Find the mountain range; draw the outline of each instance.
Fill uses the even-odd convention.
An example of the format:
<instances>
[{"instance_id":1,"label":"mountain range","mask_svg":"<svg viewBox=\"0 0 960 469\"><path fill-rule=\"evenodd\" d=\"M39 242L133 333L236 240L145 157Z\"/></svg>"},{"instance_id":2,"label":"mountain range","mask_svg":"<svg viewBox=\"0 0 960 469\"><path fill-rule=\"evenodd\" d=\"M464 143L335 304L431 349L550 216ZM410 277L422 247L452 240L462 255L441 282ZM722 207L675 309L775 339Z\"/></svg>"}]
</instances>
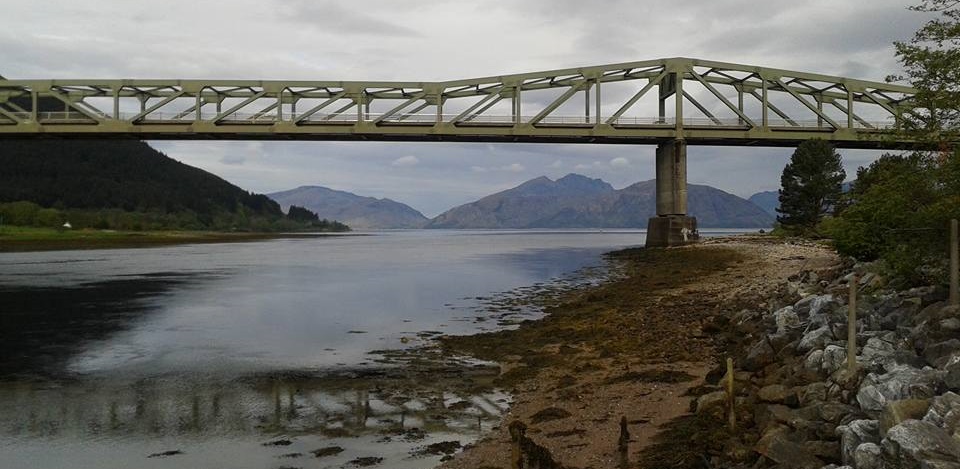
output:
<instances>
[{"instance_id":1,"label":"mountain range","mask_svg":"<svg viewBox=\"0 0 960 469\"><path fill-rule=\"evenodd\" d=\"M618 190L600 179L593 179L577 174L570 174L554 181L545 177L533 179L513 188L452 209L439 215L427 224L425 228L646 228L648 218L655 216L656 185L655 180L639 182ZM698 218L699 227L729 227L756 228L772 226L774 219L758 207L744 199L709 186L688 184L688 213Z\"/></svg>"},{"instance_id":2,"label":"mountain range","mask_svg":"<svg viewBox=\"0 0 960 469\"><path fill-rule=\"evenodd\" d=\"M418 211L405 204L384 198L363 197L352 193L319 186L301 186L291 190L268 194L268 196L280 204L285 212L291 204L304 207L316 213L320 218L339 221L355 229L419 228L428 222L428 218Z\"/></svg>"},{"instance_id":3,"label":"mountain range","mask_svg":"<svg viewBox=\"0 0 960 469\"><path fill-rule=\"evenodd\" d=\"M319 186L305 186L268 195L286 209L291 205L303 206L324 218L337 220L359 229L429 228L478 229L522 228L645 228L649 217L655 216L656 184L654 180L640 182L618 190L605 181L576 174L569 174L556 180L543 177L532 179L512 188L451 209L432 219L427 218L410 206L391 200L360 196ZM732 227L753 228L770 227L775 218L749 201L709 186L688 184L688 212L697 217L700 227Z\"/></svg>"}]
</instances>

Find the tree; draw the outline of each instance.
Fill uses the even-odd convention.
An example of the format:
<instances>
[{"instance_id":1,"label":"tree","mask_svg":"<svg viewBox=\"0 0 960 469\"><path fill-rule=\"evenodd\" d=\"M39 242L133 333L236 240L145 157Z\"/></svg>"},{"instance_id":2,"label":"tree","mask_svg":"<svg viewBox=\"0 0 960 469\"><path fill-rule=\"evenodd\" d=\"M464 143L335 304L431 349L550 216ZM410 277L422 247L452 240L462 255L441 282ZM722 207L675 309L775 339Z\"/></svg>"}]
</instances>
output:
<instances>
[{"instance_id":1,"label":"tree","mask_svg":"<svg viewBox=\"0 0 960 469\"><path fill-rule=\"evenodd\" d=\"M858 173L858 178L849 197L852 204L838 218L831 220L823 228L833 237L838 252L864 260L881 259L903 279L911 283L944 282L946 278L946 255L948 219L960 217L960 147L956 144L960 138L960 0L924 0L910 10L936 15L916 32L911 41L895 43L897 55L904 67L904 74L887 78L892 81L908 81L917 90L910 110L901 116L899 133L921 143L921 150L902 155L886 155Z\"/></svg>"},{"instance_id":2,"label":"tree","mask_svg":"<svg viewBox=\"0 0 960 469\"><path fill-rule=\"evenodd\" d=\"M960 134L960 46L960 0L924 0L919 4L909 9L936 15L915 33L910 42L895 42L896 55L904 66L904 74L888 77L888 81L909 81L918 91L914 98L914 109L901 117L901 131L922 142L928 143L931 149L939 151L943 158L951 154Z\"/></svg>"},{"instance_id":3,"label":"tree","mask_svg":"<svg viewBox=\"0 0 960 469\"><path fill-rule=\"evenodd\" d=\"M776 220L785 230L802 232L813 229L827 213L836 206L842 193L841 186L846 176L842 167L841 158L830 143L819 139L804 141L797 148L782 173L779 197L780 206L776 209L780 214Z\"/></svg>"},{"instance_id":4,"label":"tree","mask_svg":"<svg viewBox=\"0 0 960 469\"><path fill-rule=\"evenodd\" d=\"M291 205L288 211L287 217L292 220L300 222L319 222L319 218L317 214L303 207Z\"/></svg>"}]
</instances>

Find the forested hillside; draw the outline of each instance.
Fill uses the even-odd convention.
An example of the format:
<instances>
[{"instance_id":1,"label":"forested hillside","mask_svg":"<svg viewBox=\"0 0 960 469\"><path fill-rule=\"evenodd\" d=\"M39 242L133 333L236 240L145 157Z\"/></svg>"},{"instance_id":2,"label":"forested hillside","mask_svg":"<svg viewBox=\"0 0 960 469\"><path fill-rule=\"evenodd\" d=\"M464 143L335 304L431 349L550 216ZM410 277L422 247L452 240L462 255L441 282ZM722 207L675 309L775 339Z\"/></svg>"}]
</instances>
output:
<instances>
[{"instance_id":1,"label":"forested hillside","mask_svg":"<svg viewBox=\"0 0 960 469\"><path fill-rule=\"evenodd\" d=\"M129 229L208 229L253 230L293 229L299 226L284 215L279 205L264 195L248 192L206 171L175 161L141 141L4 140L0 145L0 205L5 203L8 223L29 205L11 202L30 202L44 208L55 209L75 225ZM53 223L48 215L40 223L36 220L29 224L40 225Z\"/></svg>"}]
</instances>

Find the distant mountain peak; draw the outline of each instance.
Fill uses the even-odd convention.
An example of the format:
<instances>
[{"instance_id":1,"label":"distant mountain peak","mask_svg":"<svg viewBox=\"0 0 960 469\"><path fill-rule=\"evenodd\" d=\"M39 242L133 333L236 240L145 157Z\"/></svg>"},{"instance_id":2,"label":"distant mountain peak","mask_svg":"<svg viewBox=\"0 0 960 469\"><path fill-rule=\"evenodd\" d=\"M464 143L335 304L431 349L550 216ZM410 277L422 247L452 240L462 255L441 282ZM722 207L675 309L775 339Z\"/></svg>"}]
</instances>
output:
<instances>
[{"instance_id":1,"label":"distant mountain peak","mask_svg":"<svg viewBox=\"0 0 960 469\"><path fill-rule=\"evenodd\" d=\"M341 220L350 220L349 226L360 229L421 228L428 220L420 212L402 203L386 198L378 198L361 196L348 192L315 185L304 185L291 190L273 193L267 195L277 201L285 210L291 205L302 206L316 213L322 218Z\"/></svg>"}]
</instances>

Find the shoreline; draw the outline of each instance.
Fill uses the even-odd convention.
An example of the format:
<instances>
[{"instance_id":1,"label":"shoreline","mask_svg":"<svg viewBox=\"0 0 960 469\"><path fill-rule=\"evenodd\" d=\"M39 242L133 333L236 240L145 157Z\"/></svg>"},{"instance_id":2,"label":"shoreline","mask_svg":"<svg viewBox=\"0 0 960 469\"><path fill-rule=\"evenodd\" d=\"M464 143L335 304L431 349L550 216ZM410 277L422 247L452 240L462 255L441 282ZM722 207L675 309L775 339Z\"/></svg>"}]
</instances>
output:
<instances>
[{"instance_id":1,"label":"shoreline","mask_svg":"<svg viewBox=\"0 0 960 469\"><path fill-rule=\"evenodd\" d=\"M762 305L789 277L803 270L824 268L836 262L836 257L830 249L810 244L793 244L765 236L738 236L710 239L696 245L664 250L627 249L609 254L624 274L597 286L568 292L557 306L547 307L544 319L524 322L516 329L465 336L445 336L439 342L445 353L471 356L500 364L501 373L495 383L515 398L500 424L440 469L509 468L513 443L509 428L520 422L525 425L524 445L535 449L541 467L614 467L620 459L621 418L629 434L627 458L633 464L641 460L647 465L680 467L699 464L708 444L727 435L722 426L690 413L691 400L716 389L704 384L726 354L726 331L716 330L716 324L743 308Z\"/></svg>"},{"instance_id":2,"label":"shoreline","mask_svg":"<svg viewBox=\"0 0 960 469\"><path fill-rule=\"evenodd\" d=\"M0 253L109 249L143 248L160 247L185 244L201 244L251 242L276 239L296 239L335 236L366 236L366 233L337 232L298 232L290 233L244 232L184 231L124 231L102 230L62 230L17 227L12 229L0 226Z\"/></svg>"}]
</instances>

